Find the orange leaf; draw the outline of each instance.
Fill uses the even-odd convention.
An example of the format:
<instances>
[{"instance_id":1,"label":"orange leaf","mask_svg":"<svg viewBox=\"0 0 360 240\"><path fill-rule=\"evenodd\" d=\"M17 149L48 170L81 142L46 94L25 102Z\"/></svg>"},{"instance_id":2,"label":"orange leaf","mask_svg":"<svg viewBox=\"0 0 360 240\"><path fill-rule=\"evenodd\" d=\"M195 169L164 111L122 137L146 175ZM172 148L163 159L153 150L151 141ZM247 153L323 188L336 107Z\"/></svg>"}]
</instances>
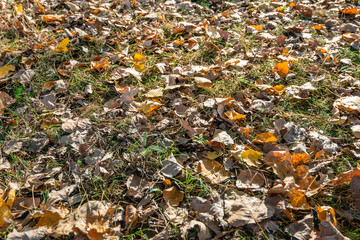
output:
<instances>
[{"instance_id":1,"label":"orange leaf","mask_svg":"<svg viewBox=\"0 0 360 240\"><path fill-rule=\"evenodd\" d=\"M91 69L99 71L103 69L104 69L110 65L110 63L108 61L108 57L105 58L99 61L92 61L91 64Z\"/></svg>"},{"instance_id":2,"label":"orange leaf","mask_svg":"<svg viewBox=\"0 0 360 240\"><path fill-rule=\"evenodd\" d=\"M315 30L319 30L323 29L324 25L325 24L321 24L319 25L315 25L314 28Z\"/></svg>"},{"instance_id":3,"label":"orange leaf","mask_svg":"<svg viewBox=\"0 0 360 240\"><path fill-rule=\"evenodd\" d=\"M198 171L204 179L212 184L217 184L222 182L227 179L230 175L220 163L215 160L206 159L202 159L204 160L201 160L198 167Z\"/></svg>"},{"instance_id":4,"label":"orange leaf","mask_svg":"<svg viewBox=\"0 0 360 240\"><path fill-rule=\"evenodd\" d=\"M360 13L360 10L358 10L355 8L345 9L345 8L343 9L339 9L340 12L346 14L350 15L354 15Z\"/></svg>"},{"instance_id":5,"label":"orange leaf","mask_svg":"<svg viewBox=\"0 0 360 240\"><path fill-rule=\"evenodd\" d=\"M289 7L295 7L297 5L293 2L292 1L289 5Z\"/></svg>"},{"instance_id":6,"label":"orange leaf","mask_svg":"<svg viewBox=\"0 0 360 240\"><path fill-rule=\"evenodd\" d=\"M335 212L333 208L328 206L319 206L317 207L318 217L320 221L328 221L332 222L335 227L337 222L336 220L335 217Z\"/></svg>"},{"instance_id":7,"label":"orange leaf","mask_svg":"<svg viewBox=\"0 0 360 240\"><path fill-rule=\"evenodd\" d=\"M184 193L178 190L177 187L173 186L173 187L168 188L164 190L163 191L163 195L165 202L171 206L177 206L182 201L184 197Z\"/></svg>"},{"instance_id":8,"label":"orange leaf","mask_svg":"<svg viewBox=\"0 0 360 240\"><path fill-rule=\"evenodd\" d=\"M272 72L277 72L280 76L284 78L288 75L289 71L289 62L284 62L280 63L276 64L276 65L272 70Z\"/></svg>"},{"instance_id":9,"label":"orange leaf","mask_svg":"<svg viewBox=\"0 0 360 240\"><path fill-rule=\"evenodd\" d=\"M43 15L42 18L44 21L49 22L61 21L66 17L63 15Z\"/></svg>"},{"instance_id":10,"label":"orange leaf","mask_svg":"<svg viewBox=\"0 0 360 240\"><path fill-rule=\"evenodd\" d=\"M276 142L277 140L277 139L274 135L273 133L267 132L265 133L263 133L256 135L254 140L252 141L255 143L261 144L263 143L267 143Z\"/></svg>"},{"instance_id":11,"label":"orange leaf","mask_svg":"<svg viewBox=\"0 0 360 240\"><path fill-rule=\"evenodd\" d=\"M254 29L258 31L262 30L262 27L264 26L260 25L251 25L251 27L256 28Z\"/></svg>"},{"instance_id":12,"label":"orange leaf","mask_svg":"<svg viewBox=\"0 0 360 240\"><path fill-rule=\"evenodd\" d=\"M247 117L245 115L237 113L238 112L232 111L228 111L223 114L228 118L232 120L243 120Z\"/></svg>"},{"instance_id":13,"label":"orange leaf","mask_svg":"<svg viewBox=\"0 0 360 240\"><path fill-rule=\"evenodd\" d=\"M293 165L297 165L307 163L311 162L310 161L310 156L306 153L297 153L299 154L295 154L291 156L292 161Z\"/></svg>"},{"instance_id":14,"label":"orange leaf","mask_svg":"<svg viewBox=\"0 0 360 240\"><path fill-rule=\"evenodd\" d=\"M308 203L307 202L306 197L304 193L300 191L295 189L291 189L290 192L291 195L289 199L290 204L295 208L300 209L310 209L310 207Z\"/></svg>"}]
</instances>

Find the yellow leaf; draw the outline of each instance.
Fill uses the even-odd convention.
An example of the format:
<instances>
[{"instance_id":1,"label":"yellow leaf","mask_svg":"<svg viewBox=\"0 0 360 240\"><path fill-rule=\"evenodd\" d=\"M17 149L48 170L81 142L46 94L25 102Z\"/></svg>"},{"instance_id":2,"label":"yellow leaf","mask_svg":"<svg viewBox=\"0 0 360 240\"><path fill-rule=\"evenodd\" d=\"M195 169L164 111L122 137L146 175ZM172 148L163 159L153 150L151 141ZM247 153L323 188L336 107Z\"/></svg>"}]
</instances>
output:
<instances>
[{"instance_id":1,"label":"yellow leaf","mask_svg":"<svg viewBox=\"0 0 360 240\"><path fill-rule=\"evenodd\" d=\"M10 189L9 193L8 194L8 198L6 202L6 203L10 209L12 207L15 199L15 191L14 189Z\"/></svg>"},{"instance_id":2,"label":"yellow leaf","mask_svg":"<svg viewBox=\"0 0 360 240\"><path fill-rule=\"evenodd\" d=\"M7 66L0 67L0 79L4 78L8 76L10 71L14 71L15 70L15 66L11 65L7 65Z\"/></svg>"},{"instance_id":3,"label":"yellow leaf","mask_svg":"<svg viewBox=\"0 0 360 240\"><path fill-rule=\"evenodd\" d=\"M135 63L134 67L136 71L140 72L144 71L145 67L145 65L141 63Z\"/></svg>"},{"instance_id":4,"label":"yellow leaf","mask_svg":"<svg viewBox=\"0 0 360 240\"><path fill-rule=\"evenodd\" d=\"M16 15L20 15L21 14L23 10L23 7L20 3L19 5L15 7L15 9Z\"/></svg>"},{"instance_id":5,"label":"yellow leaf","mask_svg":"<svg viewBox=\"0 0 360 240\"><path fill-rule=\"evenodd\" d=\"M60 42L55 50L57 52L61 52L68 51L67 45L69 44L69 39L68 37L64 39Z\"/></svg>"},{"instance_id":6,"label":"yellow leaf","mask_svg":"<svg viewBox=\"0 0 360 240\"><path fill-rule=\"evenodd\" d=\"M291 189L290 192L291 195L290 196L289 201L292 206L297 209L310 209L310 207L307 201L306 197L304 193L296 189Z\"/></svg>"},{"instance_id":7,"label":"yellow leaf","mask_svg":"<svg viewBox=\"0 0 360 240\"><path fill-rule=\"evenodd\" d=\"M139 53L136 53L134 56L134 61L137 62L144 62L145 60L145 56Z\"/></svg>"},{"instance_id":8,"label":"yellow leaf","mask_svg":"<svg viewBox=\"0 0 360 240\"><path fill-rule=\"evenodd\" d=\"M288 75L289 71L289 62L284 62L280 63L276 64L276 65L272 70L273 72L277 72L280 76L284 78Z\"/></svg>"},{"instance_id":9,"label":"yellow leaf","mask_svg":"<svg viewBox=\"0 0 360 240\"><path fill-rule=\"evenodd\" d=\"M244 151L241 156L242 156L243 161L247 163L247 164L251 166L255 166L258 161L262 157L263 153L253 150L246 150L248 151Z\"/></svg>"},{"instance_id":10,"label":"yellow leaf","mask_svg":"<svg viewBox=\"0 0 360 240\"><path fill-rule=\"evenodd\" d=\"M207 151L205 156L204 156L205 158L213 160L217 158L222 155L222 152L217 153L216 151L211 151L213 152Z\"/></svg>"}]
</instances>

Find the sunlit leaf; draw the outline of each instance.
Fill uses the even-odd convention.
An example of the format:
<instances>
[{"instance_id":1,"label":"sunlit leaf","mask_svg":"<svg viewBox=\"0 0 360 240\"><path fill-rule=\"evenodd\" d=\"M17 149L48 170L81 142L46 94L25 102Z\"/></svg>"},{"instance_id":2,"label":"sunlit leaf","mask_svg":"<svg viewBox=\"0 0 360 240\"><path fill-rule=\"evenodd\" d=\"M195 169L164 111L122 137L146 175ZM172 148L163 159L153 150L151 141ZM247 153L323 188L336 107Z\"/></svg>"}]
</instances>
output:
<instances>
[{"instance_id":1,"label":"sunlit leaf","mask_svg":"<svg viewBox=\"0 0 360 240\"><path fill-rule=\"evenodd\" d=\"M335 211L332 207L326 206L318 206L317 209L318 217L320 221L330 221L335 227L337 222L335 218Z\"/></svg>"},{"instance_id":2,"label":"sunlit leaf","mask_svg":"<svg viewBox=\"0 0 360 240\"><path fill-rule=\"evenodd\" d=\"M303 164L305 163L309 163L310 161L310 156L306 153L300 153L292 155L291 154L292 163L295 165Z\"/></svg>"},{"instance_id":3,"label":"sunlit leaf","mask_svg":"<svg viewBox=\"0 0 360 240\"><path fill-rule=\"evenodd\" d=\"M134 56L134 61L137 62L141 62L145 61L145 55L139 54L141 53L136 53Z\"/></svg>"},{"instance_id":4,"label":"sunlit leaf","mask_svg":"<svg viewBox=\"0 0 360 240\"><path fill-rule=\"evenodd\" d=\"M290 192L291 195L290 196L289 201L293 208L294 207L296 209L310 209L310 207L308 203L305 195L302 191L295 189L291 189Z\"/></svg>"},{"instance_id":5,"label":"sunlit leaf","mask_svg":"<svg viewBox=\"0 0 360 240\"><path fill-rule=\"evenodd\" d=\"M42 18L44 21L49 22L61 21L66 17L63 15L43 15Z\"/></svg>"},{"instance_id":6,"label":"sunlit leaf","mask_svg":"<svg viewBox=\"0 0 360 240\"><path fill-rule=\"evenodd\" d=\"M106 68L110 65L110 62L108 61L108 57L106 57L99 61L91 61L91 69L95 70L100 71Z\"/></svg>"},{"instance_id":7,"label":"sunlit leaf","mask_svg":"<svg viewBox=\"0 0 360 240\"><path fill-rule=\"evenodd\" d=\"M360 13L360 9L358 10L355 8L342 8L344 9L339 9L340 12L345 14L352 15L358 14Z\"/></svg>"},{"instance_id":8,"label":"sunlit leaf","mask_svg":"<svg viewBox=\"0 0 360 240\"><path fill-rule=\"evenodd\" d=\"M241 154L242 158L242 160L248 164L248 165L252 166L256 166L259 162L263 155L263 153L253 150L248 150L246 151L245 151Z\"/></svg>"},{"instance_id":9,"label":"sunlit leaf","mask_svg":"<svg viewBox=\"0 0 360 240\"><path fill-rule=\"evenodd\" d=\"M262 30L263 26L261 25L252 25L250 26L254 28L258 31Z\"/></svg>"},{"instance_id":10,"label":"sunlit leaf","mask_svg":"<svg viewBox=\"0 0 360 240\"><path fill-rule=\"evenodd\" d=\"M55 49L56 52L61 52L68 51L67 45L69 44L69 39L68 37L64 39L58 44L58 45Z\"/></svg>"},{"instance_id":11,"label":"sunlit leaf","mask_svg":"<svg viewBox=\"0 0 360 240\"><path fill-rule=\"evenodd\" d=\"M318 25L314 25L314 29L316 30L320 30L323 29L324 25L325 24L320 24Z\"/></svg>"},{"instance_id":12,"label":"sunlit leaf","mask_svg":"<svg viewBox=\"0 0 360 240\"><path fill-rule=\"evenodd\" d=\"M164 104L159 103L159 102L147 100L147 101L142 102L140 105L141 110L146 114L150 114L151 113L162 106Z\"/></svg>"},{"instance_id":13,"label":"sunlit leaf","mask_svg":"<svg viewBox=\"0 0 360 240\"><path fill-rule=\"evenodd\" d=\"M280 76L284 78L288 75L289 71L289 62L284 62L280 63L276 64L276 65L272 70L273 72L277 72Z\"/></svg>"},{"instance_id":14,"label":"sunlit leaf","mask_svg":"<svg viewBox=\"0 0 360 240\"><path fill-rule=\"evenodd\" d=\"M238 113L232 110L233 111L230 111L224 112L224 115L228 118L232 120L243 120L247 117L245 115L241 114Z\"/></svg>"},{"instance_id":15,"label":"sunlit leaf","mask_svg":"<svg viewBox=\"0 0 360 240\"><path fill-rule=\"evenodd\" d=\"M16 15L18 15L22 14L23 10L23 8L22 4L20 4L14 7L15 9Z\"/></svg>"},{"instance_id":16,"label":"sunlit leaf","mask_svg":"<svg viewBox=\"0 0 360 240\"><path fill-rule=\"evenodd\" d=\"M277 138L273 135L275 134L268 132L264 132L266 133L263 133L256 135L254 140L252 141L255 143L260 143L258 144L267 143L276 142L277 140Z\"/></svg>"},{"instance_id":17,"label":"sunlit leaf","mask_svg":"<svg viewBox=\"0 0 360 240\"><path fill-rule=\"evenodd\" d=\"M220 183L229 178L230 174L230 173L226 171L224 167L220 163L215 160L206 159L202 159L204 160L201 160L198 167L198 171L205 180L213 184L217 184Z\"/></svg>"}]
</instances>

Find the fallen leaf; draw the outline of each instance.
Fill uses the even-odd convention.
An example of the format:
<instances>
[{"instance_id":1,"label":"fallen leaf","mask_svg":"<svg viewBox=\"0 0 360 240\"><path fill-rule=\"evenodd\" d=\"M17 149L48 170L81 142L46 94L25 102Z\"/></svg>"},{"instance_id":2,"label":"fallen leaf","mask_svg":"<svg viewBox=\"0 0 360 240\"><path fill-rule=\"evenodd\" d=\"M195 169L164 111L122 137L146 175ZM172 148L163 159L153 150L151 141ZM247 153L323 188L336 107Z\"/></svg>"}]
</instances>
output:
<instances>
[{"instance_id":1,"label":"fallen leaf","mask_svg":"<svg viewBox=\"0 0 360 240\"><path fill-rule=\"evenodd\" d=\"M106 68L110 65L110 62L108 61L108 57L106 57L100 60L97 60L91 61L91 69L93 70L100 71ZM94 58L97 59L99 58Z\"/></svg>"},{"instance_id":2,"label":"fallen leaf","mask_svg":"<svg viewBox=\"0 0 360 240\"><path fill-rule=\"evenodd\" d=\"M206 159L202 159L204 160L201 160L198 166L198 170L197 170L201 175L205 179L209 182L213 184L218 184L224 181L230 177L230 173L226 171L224 167L220 163L215 160Z\"/></svg>"},{"instance_id":3,"label":"fallen leaf","mask_svg":"<svg viewBox=\"0 0 360 240\"><path fill-rule=\"evenodd\" d=\"M253 150L248 150L246 151L245 151L241 154L242 160L248 164L250 166L256 166L259 162L258 160L262 159L263 153Z\"/></svg>"},{"instance_id":4,"label":"fallen leaf","mask_svg":"<svg viewBox=\"0 0 360 240\"><path fill-rule=\"evenodd\" d=\"M163 104L160 103L155 101L145 100L147 101L142 102L140 105L140 109L146 114L150 114L156 110L156 109L160 108Z\"/></svg>"},{"instance_id":5,"label":"fallen leaf","mask_svg":"<svg viewBox=\"0 0 360 240\"><path fill-rule=\"evenodd\" d=\"M7 77L10 75L9 73L15 70L15 66L11 65L7 65L7 66L0 67L0 79Z\"/></svg>"},{"instance_id":6,"label":"fallen leaf","mask_svg":"<svg viewBox=\"0 0 360 240\"><path fill-rule=\"evenodd\" d=\"M275 134L268 132L264 132L266 133L263 133L256 135L253 141L253 143L258 144L268 143L272 143L277 141L277 138L273 135Z\"/></svg>"},{"instance_id":7,"label":"fallen leaf","mask_svg":"<svg viewBox=\"0 0 360 240\"><path fill-rule=\"evenodd\" d=\"M259 198L247 196L246 194L238 192L231 192L225 196L224 205L225 214L230 217L226 220L231 226L236 227L241 227L247 224L257 224L260 222L273 216L276 210L270 206L267 206L264 201L259 199Z\"/></svg>"},{"instance_id":8,"label":"fallen leaf","mask_svg":"<svg viewBox=\"0 0 360 240\"><path fill-rule=\"evenodd\" d=\"M307 202L307 200L305 194L301 191L293 188L293 189L290 190L290 196L289 201L293 208L298 209L311 209L311 208Z\"/></svg>"},{"instance_id":9,"label":"fallen leaf","mask_svg":"<svg viewBox=\"0 0 360 240\"><path fill-rule=\"evenodd\" d=\"M352 15L358 14L360 13L360 9L358 10L355 8L339 8L339 10L340 12L345 14Z\"/></svg>"},{"instance_id":10,"label":"fallen leaf","mask_svg":"<svg viewBox=\"0 0 360 240\"><path fill-rule=\"evenodd\" d=\"M249 169L251 170L241 170L240 173L237 177L236 183L236 187L242 189L257 189L261 187L265 184L265 179L263 175L259 172Z\"/></svg>"},{"instance_id":11,"label":"fallen leaf","mask_svg":"<svg viewBox=\"0 0 360 240\"><path fill-rule=\"evenodd\" d=\"M177 206L182 201L184 197L184 193L177 189L178 188L174 186L163 190L163 196L166 203L171 206Z\"/></svg>"},{"instance_id":12,"label":"fallen leaf","mask_svg":"<svg viewBox=\"0 0 360 240\"><path fill-rule=\"evenodd\" d=\"M2 91L0 91L0 114L2 114L5 109L14 103L15 103L15 99L14 99L11 97L6 93Z\"/></svg>"},{"instance_id":13,"label":"fallen leaf","mask_svg":"<svg viewBox=\"0 0 360 240\"><path fill-rule=\"evenodd\" d=\"M310 160L310 156L306 153L299 153L297 154L291 155L291 157L293 165L298 165L300 164L309 163L311 159Z\"/></svg>"},{"instance_id":14,"label":"fallen leaf","mask_svg":"<svg viewBox=\"0 0 360 240\"><path fill-rule=\"evenodd\" d=\"M14 7L15 8L15 12L17 16L18 15L22 14L23 10L23 8L22 4L20 4Z\"/></svg>"},{"instance_id":15,"label":"fallen leaf","mask_svg":"<svg viewBox=\"0 0 360 240\"><path fill-rule=\"evenodd\" d=\"M159 87L161 88L154 89L149 91L145 94L143 95L150 98L162 97L163 95L163 88Z\"/></svg>"},{"instance_id":16,"label":"fallen leaf","mask_svg":"<svg viewBox=\"0 0 360 240\"><path fill-rule=\"evenodd\" d=\"M280 63L276 64L276 65L272 70L272 72L275 72L279 74L280 76L280 77L284 78L288 75L289 71L289 62L284 62Z\"/></svg>"},{"instance_id":17,"label":"fallen leaf","mask_svg":"<svg viewBox=\"0 0 360 240\"><path fill-rule=\"evenodd\" d=\"M69 44L69 39L68 37L64 39L58 44L58 45L55 49L54 51L59 52L63 52L68 51L67 45Z\"/></svg>"},{"instance_id":18,"label":"fallen leaf","mask_svg":"<svg viewBox=\"0 0 360 240\"><path fill-rule=\"evenodd\" d=\"M331 222L335 227L337 222L335 216L335 211L332 207L326 206L318 206L317 209L318 217L320 221L327 221Z\"/></svg>"},{"instance_id":19,"label":"fallen leaf","mask_svg":"<svg viewBox=\"0 0 360 240\"><path fill-rule=\"evenodd\" d=\"M224 112L224 115L228 118L232 120L245 120L246 116L242 114L240 114L232 110L233 111L230 111Z\"/></svg>"},{"instance_id":20,"label":"fallen leaf","mask_svg":"<svg viewBox=\"0 0 360 240\"><path fill-rule=\"evenodd\" d=\"M251 28L252 26L255 30L259 31L262 30L263 26L261 25L251 25Z\"/></svg>"}]
</instances>

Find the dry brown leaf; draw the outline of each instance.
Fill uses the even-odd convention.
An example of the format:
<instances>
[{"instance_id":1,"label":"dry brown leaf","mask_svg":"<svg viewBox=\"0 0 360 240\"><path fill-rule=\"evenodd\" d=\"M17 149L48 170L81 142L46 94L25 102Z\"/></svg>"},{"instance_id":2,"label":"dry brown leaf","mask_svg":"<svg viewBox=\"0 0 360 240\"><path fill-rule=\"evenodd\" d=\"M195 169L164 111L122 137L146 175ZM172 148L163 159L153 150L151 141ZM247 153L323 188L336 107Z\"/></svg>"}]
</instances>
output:
<instances>
[{"instance_id":1,"label":"dry brown leaf","mask_svg":"<svg viewBox=\"0 0 360 240\"><path fill-rule=\"evenodd\" d=\"M218 162L216 160L204 159L202 160L201 160L198 167L198 171L204 179L213 184L218 184L224 181L229 178L230 174L230 173L226 171L224 167Z\"/></svg>"},{"instance_id":2,"label":"dry brown leaf","mask_svg":"<svg viewBox=\"0 0 360 240\"><path fill-rule=\"evenodd\" d=\"M182 201L184 197L184 193L181 191L177 189L178 188L174 186L163 190L163 196L166 203L171 206L178 206L181 201Z\"/></svg>"},{"instance_id":3,"label":"dry brown leaf","mask_svg":"<svg viewBox=\"0 0 360 240\"><path fill-rule=\"evenodd\" d=\"M0 114L2 114L5 109L14 103L15 103L15 99L14 99L11 97L6 93L2 91L0 91Z\"/></svg>"}]
</instances>

